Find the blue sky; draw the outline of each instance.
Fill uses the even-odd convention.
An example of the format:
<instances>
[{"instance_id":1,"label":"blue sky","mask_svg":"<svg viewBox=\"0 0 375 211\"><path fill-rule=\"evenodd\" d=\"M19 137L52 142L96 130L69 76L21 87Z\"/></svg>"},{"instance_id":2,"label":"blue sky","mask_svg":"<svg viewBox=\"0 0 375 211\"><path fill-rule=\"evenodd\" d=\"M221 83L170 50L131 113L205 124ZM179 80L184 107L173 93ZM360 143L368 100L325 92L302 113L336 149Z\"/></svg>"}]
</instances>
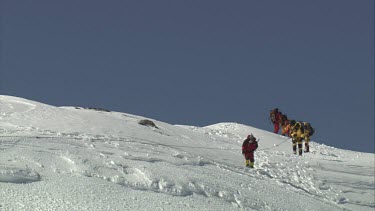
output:
<instances>
[{"instance_id":1,"label":"blue sky","mask_svg":"<svg viewBox=\"0 0 375 211\"><path fill-rule=\"evenodd\" d=\"M220 122L237 122L263 129L273 130L268 118L270 109L277 107L291 118L310 122L316 129L315 141L336 147L369 152L374 152L374 2L370 0L353 1L349 0L305 1L294 0L278 1L224 1L220 0L194 1L143 1L104 1L94 0L70 1L20 1L2 0L0 7L1 16L0 39L1 43L0 78L1 94L17 96L59 106L86 106L97 107L149 117L170 123L203 126Z\"/></svg>"}]
</instances>

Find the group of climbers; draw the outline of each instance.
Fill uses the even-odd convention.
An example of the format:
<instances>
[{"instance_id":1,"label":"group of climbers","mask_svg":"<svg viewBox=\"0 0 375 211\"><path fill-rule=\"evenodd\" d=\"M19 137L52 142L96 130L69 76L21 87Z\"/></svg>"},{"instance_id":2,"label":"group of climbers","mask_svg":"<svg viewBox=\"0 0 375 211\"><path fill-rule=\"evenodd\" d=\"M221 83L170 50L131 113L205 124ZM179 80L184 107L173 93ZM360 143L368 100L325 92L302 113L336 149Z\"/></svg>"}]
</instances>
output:
<instances>
[{"instance_id":1,"label":"group of climbers","mask_svg":"<svg viewBox=\"0 0 375 211\"><path fill-rule=\"evenodd\" d=\"M297 145L298 147L298 154L302 156L302 143L304 140L305 144L305 148L304 152L309 152L309 143L311 138L315 131L312 127L310 123L306 122L299 121L293 120L288 119L287 115L281 113L278 108L276 108L270 111L270 118L271 122L274 124L274 133L278 134L280 125L281 125L282 128L281 135L285 136L289 136L292 140L293 153L297 155Z\"/></svg>"},{"instance_id":2,"label":"group of climbers","mask_svg":"<svg viewBox=\"0 0 375 211\"><path fill-rule=\"evenodd\" d=\"M297 155L297 145L298 147L298 153L301 157L303 150L303 140L304 142L305 148L304 152L306 153L310 151L309 143L311 138L315 131L312 127L310 123L306 122L298 121L290 119L277 108L270 111L270 119L274 126L274 133L278 134L281 126L281 135L290 137L292 140L292 145L293 153ZM242 145L242 153L245 158L246 167L254 168L254 161L255 163L254 154L255 151L258 147L258 142L252 134L247 136Z\"/></svg>"}]
</instances>

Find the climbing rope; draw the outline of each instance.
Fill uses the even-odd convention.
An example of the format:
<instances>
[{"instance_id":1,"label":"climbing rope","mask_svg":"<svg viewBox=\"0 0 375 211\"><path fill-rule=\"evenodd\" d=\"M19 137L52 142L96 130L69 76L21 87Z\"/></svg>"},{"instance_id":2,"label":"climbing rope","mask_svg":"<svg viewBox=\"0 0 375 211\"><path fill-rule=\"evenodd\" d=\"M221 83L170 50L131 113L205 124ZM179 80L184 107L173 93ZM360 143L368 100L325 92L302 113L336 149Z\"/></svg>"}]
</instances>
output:
<instances>
[{"instance_id":1,"label":"climbing rope","mask_svg":"<svg viewBox=\"0 0 375 211\"><path fill-rule=\"evenodd\" d=\"M165 144L159 143L144 139L140 138L132 137L128 136L128 138L137 139L143 141L143 142L136 141L132 141L122 137L114 138L111 139L115 139L120 140L123 142L134 143L138 143L150 145L155 146L174 147L200 149L224 150L236 150L240 151L240 149L226 148L203 147L202 147L181 145L167 144ZM84 139L95 140L103 140L107 138L94 138L75 137L71 137L51 136L0 136L0 138L25 138L46 139L63 139L80 140ZM284 141L276 145L270 147L257 149L259 150L257 151L265 151L269 149L277 147L281 145L290 139L291 138L289 138ZM259 139L257 142L261 141Z\"/></svg>"}]
</instances>

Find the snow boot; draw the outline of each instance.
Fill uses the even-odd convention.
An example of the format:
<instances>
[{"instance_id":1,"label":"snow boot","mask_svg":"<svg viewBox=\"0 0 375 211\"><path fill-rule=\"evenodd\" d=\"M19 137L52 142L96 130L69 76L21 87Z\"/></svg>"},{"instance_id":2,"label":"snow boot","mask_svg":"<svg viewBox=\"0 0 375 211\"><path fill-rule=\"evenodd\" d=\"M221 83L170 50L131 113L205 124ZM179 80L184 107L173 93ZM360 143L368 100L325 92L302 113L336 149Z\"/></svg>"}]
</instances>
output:
<instances>
[{"instance_id":1,"label":"snow boot","mask_svg":"<svg viewBox=\"0 0 375 211\"><path fill-rule=\"evenodd\" d=\"M250 162L251 161L247 160L246 160L245 164L246 162L246 167L250 167Z\"/></svg>"},{"instance_id":2,"label":"snow boot","mask_svg":"<svg viewBox=\"0 0 375 211\"><path fill-rule=\"evenodd\" d=\"M302 144L303 143L299 144L298 143L299 155L302 156L302 152L303 152L302 148Z\"/></svg>"},{"instance_id":3,"label":"snow boot","mask_svg":"<svg viewBox=\"0 0 375 211\"><path fill-rule=\"evenodd\" d=\"M307 144L305 144L305 151L303 152L308 153L309 151L309 145Z\"/></svg>"}]
</instances>

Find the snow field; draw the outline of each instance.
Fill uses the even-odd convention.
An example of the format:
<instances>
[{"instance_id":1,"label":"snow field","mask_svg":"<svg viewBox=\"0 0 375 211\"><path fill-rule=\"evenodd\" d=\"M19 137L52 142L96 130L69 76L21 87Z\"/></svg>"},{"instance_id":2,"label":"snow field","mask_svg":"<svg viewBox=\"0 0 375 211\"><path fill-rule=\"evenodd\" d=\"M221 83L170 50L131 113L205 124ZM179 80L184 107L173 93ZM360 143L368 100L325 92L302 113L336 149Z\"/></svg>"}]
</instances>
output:
<instances>
[{"instance_id":1,"label":"snow field","mask_svg":"<svg viewBox=\"0 0 375 211\"><path fill-rule=\"evenodd\" d=\"M0 209L11 210L168 210L294 210L374 210L374 155L338 149L313 142L311 144L311 152L301 157L291 154L291 142L286 138L272 133L236 123L221 123L205 127L172 125L154 120L159 129L142 126L137 123L142 117L114 112L104 112L63 107L59 108L23 99L0 95L0 133ZM244 159L241 154L241 145L243 140L250 132L260 140L259 147L255 154L255 169L244 168Z\"/></svg>"}]
</instances>

